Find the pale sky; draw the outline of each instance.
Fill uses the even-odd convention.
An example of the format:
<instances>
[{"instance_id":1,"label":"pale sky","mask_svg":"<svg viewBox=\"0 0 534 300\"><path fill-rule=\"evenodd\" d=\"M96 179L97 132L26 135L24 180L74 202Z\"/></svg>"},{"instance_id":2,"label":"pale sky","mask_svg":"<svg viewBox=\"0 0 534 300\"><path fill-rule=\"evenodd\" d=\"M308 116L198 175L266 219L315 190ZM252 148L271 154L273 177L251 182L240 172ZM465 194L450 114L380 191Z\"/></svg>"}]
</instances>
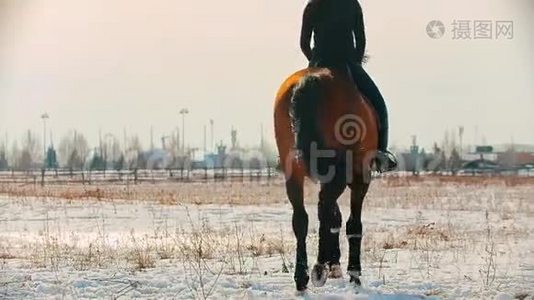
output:
<instances>
[{"instance_id":1,"label":"pale sky","mask_svg":"<svg viewBox=\"0 0 534 300\"><path fill-rule=\"evenodd\" d=\"M299 49L298 38L304 1L274 0L185 1L181 0L0 0L0 142L8 130L10 139L19 138L26 129L42 132L41 113L48 112L55 142L71 128L84 133L92 144L97 142L99 129L122 137L124 128L130 134L137 133L147 147L152 125L157 141L181 124L178 112L184 106L192 112L186 118L187 143L201 147L203 127L211 119L215 120L216 137L228 141L232 125L238 130L238 137L242 145L258 144L261 123L267 140L273 141L272 100L280 84L286 76L307 64ZM478 144L484 138L490 143L534 143L534 1L530 0L362 0L367 29L369 62L366 68L382 90L390 108L391 141L398 146L407 146L414 134L425 147L442 139L445 131L464 125L466 143L474 143L478 127ZM451 23L455 20L514 21L514 39L452 40ZM428 22L436 19L445 22L446 34L442 39L431 40L424 31Z\"/></svg>"}]
</instances>

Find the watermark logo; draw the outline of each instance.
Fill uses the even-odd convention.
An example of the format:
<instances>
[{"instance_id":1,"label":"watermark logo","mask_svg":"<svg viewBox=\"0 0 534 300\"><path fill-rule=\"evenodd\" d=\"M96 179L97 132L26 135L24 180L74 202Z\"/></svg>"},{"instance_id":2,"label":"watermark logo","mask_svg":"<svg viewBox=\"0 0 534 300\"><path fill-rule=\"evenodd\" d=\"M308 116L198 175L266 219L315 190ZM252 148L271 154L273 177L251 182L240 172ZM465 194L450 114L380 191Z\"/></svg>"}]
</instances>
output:
<instances>
[{"instance_id":1,"label":"watermark logo","mask_svg":"<svg viewBox=\"0 0 534 300\"><path fill-rule=\"evenodd\" d=\"M513 39L514 37L514 23L511 21L496 21L496 34L497 38L503 37L504 38L509 39Z\"/></svg>"},{"instance_id":2,"label":"watermark logo","mask_svg":"<svg viewBox=\"0 0 534 300\"><path fill-rule=\"evenodd\" d=\"M453 40L510 40L514 38L514 22L510 20L506 21L502 20L474 20L464 19L460 20L453 20L448 28L443 21L433 20L428 23L426 27L426 31L428 36L433 39L439 39L445 36L446 32L450 31L451 36L449 37Z\"/></svg>"},{"instance_id":3,"label":"watermark logo","mask_svg":"<svg viewBox=\"0 0 534 300\"><path fill-rule=\"evenodd\" d=\"M431 38L434 39L439 39L443 37L445 33L445 26L441 21L437 20L434 20L429 22L426 28L427 35Z\"/></svg>"},{"instance_id":4,"label":"watermark logo","mask_svg":"<svg viewBox=\"0 0 534 300\"><path fill-rule=\"evenodd\" d=\"M471 39L471 35L472 31L471 21L465 20L455 20L452 24L452 31L453 35L452 39L454 40L461 39Z\"/></svg>"},{"instance_id":5,"label":"watermark logo","mask_svg":"<svg viewBox=\"0 0 534 300\"><path fill-rule=\"evenodd\" d=\"M366 138L367 132L367 128L365 123L363 119L357 115L351 114L346 114L337 120L335 127L335 136L337 141L344 145L352 145Z\"/></svg>"},{"instance_id":6,"label":"watermark logo","mask_svg":"<svg viewBox=\"0 0 534 300\"><path fill-rule=\"evenodd\" d=\"M493 23L492 21L484 20L476 20L478 21L474 21L474 26L473 31L474 35L474 39L492 39L493 37Z\"/></svg>"}]
</instances>

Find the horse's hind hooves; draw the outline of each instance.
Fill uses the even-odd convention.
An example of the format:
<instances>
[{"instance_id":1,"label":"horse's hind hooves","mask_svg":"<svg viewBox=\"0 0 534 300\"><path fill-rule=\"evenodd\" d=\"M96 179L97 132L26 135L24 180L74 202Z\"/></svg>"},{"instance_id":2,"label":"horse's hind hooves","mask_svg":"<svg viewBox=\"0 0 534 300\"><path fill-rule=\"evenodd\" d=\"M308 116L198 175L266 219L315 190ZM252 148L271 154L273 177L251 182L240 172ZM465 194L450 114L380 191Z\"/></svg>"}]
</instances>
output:
<instances>
[{"instance_id":1,"label":"horse's hind hooves","mask_svg":"<svg viewBox=\"0 0 534 300\"><path fill-rule=\"evenodd\" d=\"M325 264L321 264L317 263L319 264L315 264L312 270L311 278L312 284L316 287L321 287L325 285L328 276L328 272L327 267Z\"/></svg>"},{"instance_id":2,"label":"horse's hind hooves","mask_svg":"<svg viewBox=\"0 0 534 300\"><path fill-rule=\"evenodd\" d=\"M361 279L360 281L361 272L357 271L348 271L350 278L350 283L354 284L356 287L360 287L361 285Z\"/></svg>"},{"instance_id":3,"label":"horse's hind hooves","mask_svg":"<svg viewBox=\"0 0 534 300\"><path fill-rule=\"evenodd\" d=\"M296 276L295 280L296 288L298 292L305 292L307 289L307 285L310 279L306 272L304 275L297 278Z\"/></svg>"},{"instance_id":4,"label":"horse's hind hooves","mask_svg":"<svg viewBox=\"0 0 534 300\"><path fill-rule=\"evenodd\" d=\"M307 291L307 285L300 286L298 285L296 286L297 294L297 295L304 296Z\"/></svg>"},{"instance_id":5,"label":"horse's hind hooves","mask_svg":"<svg viewBox=\"0 0 534 300\"><path fill-rule=\"evenodd\" d=\"M329 275L328 273L328 278L335 279L343 278L343 272L340 265L339 264L335 264L330 266Z\"/></svg>"},{"instance_id":6,"label":"horse's hind hooves","mask_svg":"<svg viewBox=\"0 0 534 300\"><path fill-rule=\"evenodd\" d=\"M360 277L351 277L350 281L353 285L354 283L354 286L359 287L361 287L361 282L359 278Z\"/></svg>"}]
</instances>

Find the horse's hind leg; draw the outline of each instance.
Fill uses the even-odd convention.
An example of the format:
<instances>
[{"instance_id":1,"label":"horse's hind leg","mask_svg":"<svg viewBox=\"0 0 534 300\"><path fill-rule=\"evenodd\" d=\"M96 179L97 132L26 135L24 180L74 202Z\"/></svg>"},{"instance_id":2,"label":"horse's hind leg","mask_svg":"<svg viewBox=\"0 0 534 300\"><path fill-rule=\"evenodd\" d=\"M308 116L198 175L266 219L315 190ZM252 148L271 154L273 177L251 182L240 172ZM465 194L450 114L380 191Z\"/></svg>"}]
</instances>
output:
<instances>
[{"instance_id":1,"label":"horse's hind leg","mask_svg":"<svg viewBox=\"0 0 534 300\"><path fill-rule=\"evenodd\" d=\"M340 243L339 238L340 228L338 228L332 236L330 251L330 255L331 259L329 263L330 271L328 277L331 278L343 278L343 273L340 266L340 255L341 257L340 248ZM335 205L334 213L339 222L339 227L341 227L342 218L341 217L342 215L339 207L337 203Z\"/></svg>"},{"instance_id":2,"label":"horse's hind leg","mask_svg":"<svg viewBox=\"0 0 534 300\"><path fill-rule=\"evenodd\" d=\"M362 211L363 201L369 189L369 183L365 182L363 176L357 176L354 182L350 185L351 189L351 213L346 225L346 231L349 244L349 253L348 272L350 276L350 281L355 283L357 285L361 285L360 277L361 275L361 264L360 257L361 253L362 231L361 213Z\"/></svg>"},{"instance_id":3,"label":"horse's hind leg","mask_svg":"<svg viewBox=\"0 0 534 300\"><path fill-rule=\"evenodd\" d=\"M312 281L315 286L322 286L326 281L327 275L331 277L337 278L342 276L339 271L340 254L339 243L339 236L342 220L341 212L337 203L337 200L345 189L347 185L343 170L336 170L336 175L332 181L321 184L321 190L319 194L318 215L320 223L319 232L319 245L317 262L313 269L312 276ZM328 265L333 272L328 275L327 267Z\"/></svg>"},{"instance_id":4,"label":"horse's hind leg","mask_svg":"<svg viewBox=\"0 0 534 300\"><path fill-rule=\"evenodd\" d=\"M297 242L296 261L294 278L297 290L302 291L306 289L309 280L306 244L306 240L308 229L308 216L304 207L303 186L303 179L290 178L286 183L286 189L288 197L292 205L293 209L292 223L293 229Z\"/></svg>"}]
</instances>

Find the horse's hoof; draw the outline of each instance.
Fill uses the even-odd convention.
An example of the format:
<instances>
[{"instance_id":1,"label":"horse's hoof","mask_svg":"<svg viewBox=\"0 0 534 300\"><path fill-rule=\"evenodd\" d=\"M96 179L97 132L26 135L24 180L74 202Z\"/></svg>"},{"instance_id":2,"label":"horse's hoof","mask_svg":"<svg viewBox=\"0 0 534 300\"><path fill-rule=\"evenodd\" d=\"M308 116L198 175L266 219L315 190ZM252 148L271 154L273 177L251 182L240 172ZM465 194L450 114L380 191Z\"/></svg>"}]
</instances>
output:
<instances>
[{"instance_id":1,"label":"horse's hoof","mask_svg":"<svg viewBox=\"0 0 534 300\"><path fill-rule=\"evenodd\" d=\"M350 283L354 284L355 286L360 287L361 285L361 279L360 281L361 272L357 271L348 271L350 278Z\"/></svg>"},{"instance_id":2,"label":"horse's hoof","mask_svg":"<svg viewBox=\"0 0 534 300\"><path fill-rule=\"evenodd\" d=\"M353 277L351 276L350 282L356 286L356 287L360 287L361 285L361 279L360 281L359 277Z\"/></svg>"},{"instance_id":3,"label":"horse's hoof","mask_svg":"<svg viewBox=\"0 0 534 300\"><path fill-rule=\"evenodd\" d=\"M326 282L328 275L328 271L326 266L327 265L318 263L314 265L311 276L312 284L316 287L323 287Z\"/></svg>"},{"instance_id":4,"label":"horse's hoof","mask_svg":"<svg viewBox=\"0 0 534 300\"><path fill-rule=\"evenodd\" d=\"M310 277L309 276L305 276L307 277L303 278L300 280L295 281L295 286L296 284L297 291L302 292L306 291L308 288L308 281L310 281Z\"/></svg>"},{"instance_id":5,"label":"horse's hoof","mask_svg":"<svg viewBox=\"0 0 534 300\"><path fill-rule=\"evenodd\" d=\"M329 275L328 273L328 278L336 279L343 278L343 272L340 265L338 264L334 264L330 266Z\"/></svg>"},{"instance_id":6,"label":"horse's hoof","mask_svg":"<svg viewBox=\"0 0 534 300\"><path fill-rule=\"evenodd\" d=\"M302 292L307 290L307 285L309 281L310 278L306 270L303 274L300 274L300 276L295 276L295 282L297 291Z\"/></svg>"},{"instance_id":7,"label":"horse's hoof","mask_svg":"<svg viewBox=\"0 0 534 300\"><path fill-rule=\"evenodd\" d=\"M296 283L296 288L297 292L302 293L304 293L307 289L307 284L302 284Z\"/></svg>"}]
</instances>

